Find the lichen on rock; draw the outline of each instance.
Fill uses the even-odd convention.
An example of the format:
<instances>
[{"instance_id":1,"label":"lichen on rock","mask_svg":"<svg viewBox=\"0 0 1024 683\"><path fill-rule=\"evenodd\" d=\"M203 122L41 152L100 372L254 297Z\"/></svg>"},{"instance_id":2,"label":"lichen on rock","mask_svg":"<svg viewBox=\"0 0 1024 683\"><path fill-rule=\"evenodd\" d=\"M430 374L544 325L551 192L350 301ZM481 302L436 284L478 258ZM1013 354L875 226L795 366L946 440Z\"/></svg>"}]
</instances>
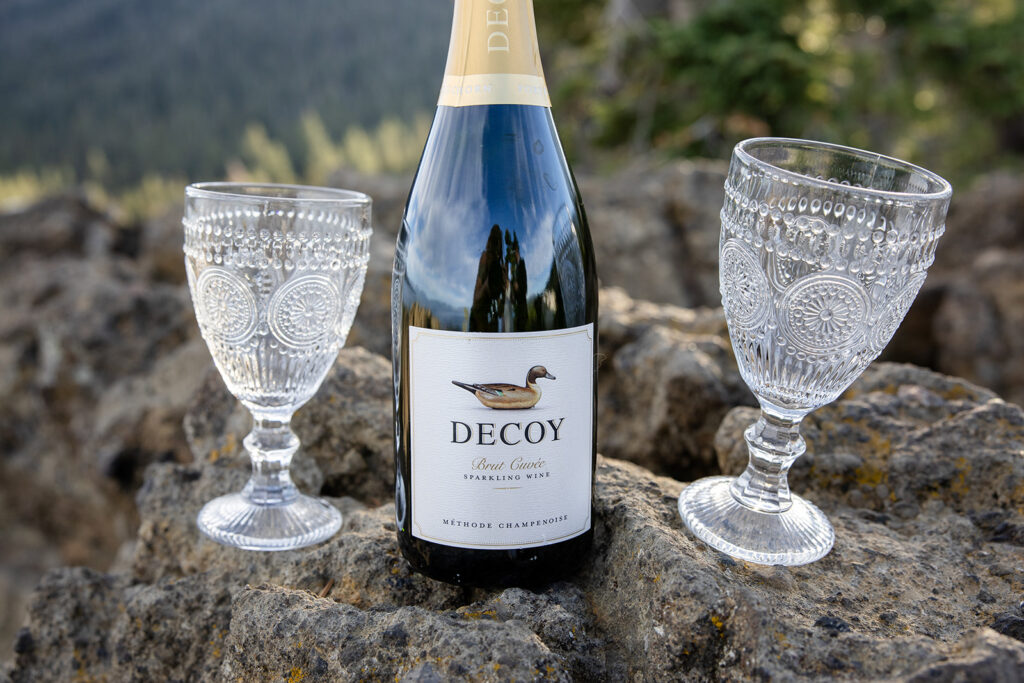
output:
<instances>
[{"instance_id":1,"label":"lichen on rock","mask_svg":"<svg viewBox=\"0 0 1024 683\"><path fill-rule=\"evenodd\" d=\"M241 446L250 418L224 387L198 337L181 269L177 216L142 225L122 226L76 197L53 200L0 221L0 261L5 298L0 325L0 432L5 564L0 576L14 656L0 680L458 680L1022 680L1024 657L1024 412L986 388L912 366L877 363L840 400L809 415L802 426L810 450L792 468L792 490L822 506L837 529L837 545L823 561L799 568L763 567L736 561L701 545L681 526L675 504L686 479L721 471L737 473L747 461L741 432L757 415L734 363L721 309L680 307L717 304L716 246L722 165L686 163L633 170L608 180L588 179L592 223L604 282L662 299L652 304L613 286L600 292L599 448L593 549L580 571L539 591L466 589L438 583L411 571L396 547L392 485L391 369L387 358L391 247L408 183L400 179L350 178L374 195L379 231L356 327L320 393L298 412L293 425L304 443L292 466L302 490L327 496L345 515L343 530L326 544L299 551L263 555L226 548L200 537L193 521L203 502L242 487L250 466ZM1021 396L1019 279L1020 181L995 178L959 204L936 265L890 352L985 381L1011 398ZM78 562L110 570L54 569L28 600L28 620L20 631L9 621L43 568ZM987 217L999 228L979 242L968 227Z\"/></svg>"},{"instance_id":2,"label":"lichen on rock","mask_svg":"<svg viewBox=\"0 0 1024 683\"><path fill-rule=\"evenodd\" d=\"M346 479L344 496L332 499L346 517L342 531L327 543L306 550L261 554L230 549L201 538L193 523L197 510L210 497L239 488L247 476L245 459L234 453L210 460L210 444L221 444L232 406L216 408L218 389L207 381L196 398L207 421L193 425L194 464L151 464L137 499L141 523L130 572L106 574L80 569L54 570L36 591L11 674L13 681L65 679L342 680L730 680L812 678L1012 681L1024 670L1024 644L1021 640L1024 546L1021 542L1024 470L1022 410L966 382L903 366L877 365L840 401L809 416L806 433L813 455L793 473L793 489L822 506L837 529L837 545L825 559L805 567L763 567L733 560L698 542L682 526L674 503L684 484L623 460L600 458L595 485L595 544L581 571L538 592L517 588L486 590L454 587L413 573L397 551L393 504L379 501L389 470ZM391 426L383 395L355 410L360 394L390 377L386 361L356 348L343 353L311 409L326 423L318 427L299 421L300 435L318 430L299 469L306 487L324 488L331 449L383 454ZM742 406L728 415L713 443L725 469L736 469L742 430L756 413ZM670 336L668 324L653 323L639 335Z\"/></svg>"}]
</instances>

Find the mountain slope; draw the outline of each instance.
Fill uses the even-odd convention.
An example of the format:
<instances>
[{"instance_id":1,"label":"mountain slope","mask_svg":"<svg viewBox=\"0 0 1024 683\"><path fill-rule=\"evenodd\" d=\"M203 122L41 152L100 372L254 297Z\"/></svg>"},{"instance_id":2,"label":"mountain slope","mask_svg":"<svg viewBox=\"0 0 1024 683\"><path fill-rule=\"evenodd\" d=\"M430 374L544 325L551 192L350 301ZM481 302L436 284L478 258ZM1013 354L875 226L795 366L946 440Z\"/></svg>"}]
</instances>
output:
<instances>
[{"instance_id":1,"label":"mountain slope","mask_svg":"<svg viewBox=\"0 0 1024 683\"><path fill-rule=\"evenodd\" d=\"M112 184L130 183L147 170L207 177L222 174L224 160L237 151L245 124L258 120L297 150L298 120L304 110L316 109L335 136L351 124L371 125L387 114L405 118L433 107L443 67L451 8L448 2L413 0L88 0L8 0L0 6L0 174L24 166L37 167L70 163L83 172L89 149L101 149L109 159Z\"/></svg>"}]
</instances>

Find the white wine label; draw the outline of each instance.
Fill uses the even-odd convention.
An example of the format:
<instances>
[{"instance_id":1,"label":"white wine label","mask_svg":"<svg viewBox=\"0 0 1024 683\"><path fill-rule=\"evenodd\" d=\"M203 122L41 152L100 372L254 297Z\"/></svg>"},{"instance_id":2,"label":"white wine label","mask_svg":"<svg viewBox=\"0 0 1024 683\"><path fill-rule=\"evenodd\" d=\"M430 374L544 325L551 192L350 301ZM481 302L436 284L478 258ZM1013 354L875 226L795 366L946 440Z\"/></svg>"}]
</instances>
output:
<instances>
[{"instance_id":1,"label":"white wine label","mask_svg":"<svg viewBox=\"0 0 1024 683\"><path fill-rule=\"evenodd\" d=\"M570 329L528 333L498 334L448 332L409 326L412 534L418 538L450 546L481 549L510 549L546 545L578 536L591 527L594 341L592 324Z\"/></svg>"}]
</instances>

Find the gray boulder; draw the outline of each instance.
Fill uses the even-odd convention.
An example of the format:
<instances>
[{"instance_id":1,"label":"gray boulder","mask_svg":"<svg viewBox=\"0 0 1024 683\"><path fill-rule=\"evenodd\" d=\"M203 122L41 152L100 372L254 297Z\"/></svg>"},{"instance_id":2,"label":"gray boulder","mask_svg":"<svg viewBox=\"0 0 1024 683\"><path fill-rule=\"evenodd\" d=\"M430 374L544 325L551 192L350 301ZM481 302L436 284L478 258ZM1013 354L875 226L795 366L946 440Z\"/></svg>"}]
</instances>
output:
<instances>
[{"instance_id":1,"label":"gray boulder","mask_svg":"<svg viewBox=\"0 0 1024 683\"><path fill-rule=\"evenodd\" d=\"M686 479L716 470L713 442L716 428L729 409L739 404L752 404L753 399L740 378L727 340L724 319L719 309L686 309L634 300L620 289L606 288L601 291L599 397L599 449L610 456L637 462L657 472ZM296 413L293 425L302 442L304 454L315 460L324 477L325 494L337 496L351 495L376 505L392 497L393 443L391 432L392 376L390 362L363 349L343 349L336 366L316 396ZM240 455L242 440L252 426L247 412L231 397L216 371L210 367L185 419L185 430L193 451L210 463Z\"/></svg>"},{"instance_id":2,"label":"gray boulder","mask_svg":"<svg viewBox=\"0 0 1024 683\"><path fill-rule=\"evenodd\" d=\"M304 447L293 466L296 480L306 490L329 496L346 514L346 527L334 541L304 553L254 557L201 540L192 524L199 506L213 496L239 487L248 475L240 438L249 430L249 417L227 393L199 339L180 265L179 215L141 224L122 224L73 195L0 217L0 635L19 657L11 673L21 679L70 679L82 672L110 679L204 678L238 674L287 679L294 668L315 675L356 676L355 662L312 658L269 649L256 664L264 669L224 668L228 649L211 659L204 644L229 635L284 592L305 592L313 605L348 605L369 615L358 633L373 642L381 611L445 629L452 614L526 626L464 632L454 644L487 637L496 651L548 652L554 677L957 676L999 679L1015 661L1024 613L1020 411L976 385L907 366L876 364L837 404L815 412L804 423L810 451L793 469L793 489L821 504L836 524L841 539L830 559L799 571L735 567L685 543L672 502L680 480L743 467L742 430L756 416L751 395L738 378L717 297L717 234L723 164L641 164L620 170L612 178L581 177L605 288L602 288L599 447L609 457L597 485L598 543L589 570L542 593L457 590L411 574L396 550L391 506L390 368L387 359L356 348L346 349L320 394L295 416ZM995 175L956 195L947 232L924 290L886 354L959 374L1021 402L1021 179ZM377 229L366 290L349 344L388 354L391 257L409 178L339 177L340 184L371 192ZM704 587L685 600L671 592L647 594L634 553L656 542L673 549L651 567L686 567L686 579L662 577L690 596L689 579ZM474 675L469 664L394 656L377 664L381 677L407 677L411 681ZM783 623L795 636L793 649L765 641L743 618ZM836 559L889 569L890 584L826 564ZM719 639L707 605L729 605L736 631ZM664 603L708 618L663 626ZM34 599L28 593L48 568L81 563L100 571L64 570L48 578ZM756 586L808 586L811 603ZM535 675L491 657L494 678ZM722 646L693 660L687 643ZM853 607L820 597L843 587ZM260 594L234 605L247 583ZM930 577L901 563L939 567ZM885 658L906 645L908 663ZM17 634L30 601L33 612L28 628ZM823 647L844 669L810 651ZM676 639L658 650L659 629ZM801 615L816 606L820 613L807 625ZM875 646L880 654L873 664L864 653Z\"/></svg>"},{"instance_id":3,"label":"gray boulder","mask_svg":"<svg viewBox=\"0 0 1024 683\"><path fill-rule=\"evenodd\" d=\"M944 373L963 377L992 389L1011 402L1024 403L1024 278L1024 182L1024 178L1006 173L996 173L979 179L972 187L955 191L947 222L947 231L939 244L935 262L923 289L885 355L889 359L909 362L930 367Z\"/></svg>"},{"instance_id":4,"label":"gray boulder","mask_svg":"<svg viewBox=\"0 0 1024 683\"><path fill-rule=\"evenodd\" d=\"M606 177L584 176L580 179L581 191L587 202L587 212L594 241L600 278L604 285L623 287L635 298L690 307L719 305L717 260L720 227L719 216L724 198L725 162L698 160L659 164L641 162Z\"/></svg>"},{"instance_id":5,"label":"gray boulder","mask_svg":"<svg viewBox=\"0 0 1024 683\"><path fill-rule=\"evenodd\" d=\"M916 517L929 502L939 499L957 512L987 519L1004 518L1024 502L1024 413L1019 406L1003 402L990 391L960 380L912 366L880 363L872 367L837 402L811 413L800 427L808 447L807 454L796 461L789 480L796 493L808 489L837 498L846 504L904 518ZM741 432L759 416L757 410L737 407L722 422L715 443L723 473L741 473L748 460Z\"/></svg>"},{"instance_id":6,"label":"gray boulder","mask_svg":"<svg viewBox=\"0 0 1024 683\"><path fill-rule=\"evenodd\" d=\"M8 645L23 621L28 595L48 568L78 563L108 570L133 535L137 519L131 493L142 481L143 470L148 463L192 458L180 426L187 405L203 376L193 369L206 361L184 288L155 278L145 263L149 252L139 239L141 226L121 224L75 195L49 199L18 213L0 215L0 288L5 293L0 308L0 439L0 575L0 659L10 657Z\"/></svg>"},{"instance_id":7,"label":"gray boulder","mask_svg":"<svg viewBox=\"0 0 1024 683\"><path fill-rule=\"evenodd\" d=\"M342 350L334 367L313 399L298 410L293 420L293 427L302 444L298 457L312 459L322 480L325 494L335 496L354 496L370 504L378 505L393 497L392 377L390 360L360 348L347 348ZM248 413L228 391L216 370L209 367L204 381L185 417L185 431L196 457L206 462L247 466L242 440L251 429L251 419Z\"/></svg>"},{"instance_id":8,"label":"gray boulder","mask_svg":"<svg viewBox=\"0 0 1024 683\"><path fill-rule=\"evenodd\" d=\"M130 568L117 574L67 568L50 573L33 596L28 625L17 637L13 681L66 679L347 680L730 680L811 678L1016 681L1024 670L1020 570L1024 558L1024 470L1022 410L964 382L903 366L876 366L827 414L808 417L809 466L794 473L794 489L823 507L838 531L835 550L820 562L799 568L765 567L735 561L694 540L680 524L675 501L684 484L625 461L600 458L595 487L595 544L582 570L540 591L464 589L413 574L397 549L392 503L376 504L376 482L352 483L347 497L332 499L346 518L341 533L320 546L301 551L261 554L228 549L201 538L192 521L206 499L239 488L247 476L243 457L222 456L211 462L205 446L192 465L152 464L138 498L141 525ZM345 373L381 365L364 351L343 354L329 381L337 401L354 400L364 388ZM715 442L722 464L733 467L737 438L752 410L741 407L728 416ZM325 452L301 457L298 478L309 491L326 489ZM390 421L367 422L337 453L388 438ZM347 410L324 413L331 430L343 433ZM204 439L218 438L211 419ZM958 458L969 452L969 469Z\"/></svg>"},{"instance_id":9,"label":"gray boulder","mask_svg":"<svg viewBox=\"0 0 1024 683\"><path fill-rule=\"evenodd\" d=\"M599 369L598 440L600 451L608 456L636 462L658 473L688 480L717 471L713 444L716 428L728 411L736 405L753 404L753 398L739 376L720 310L695 310L655 305L631 299L620 289L606 288L601 291L600 349L604 357Z\"/></svg>"},{"instance_id":10,"label":"gray boulder","mask_svg":"<svg viewBox=\"0 0 1024 683\"><path fill-rule=\"evenodd\" d=\"M1024 264L1024 177L996 173L955 192L944 236L924 287L882 359L912 363L988 386L1009 400L1024 404L1024 295L1021 276ZM691 160L662 163L642 159L606 175L583 174L578 179L586 203L602 286L621 288L636 299L691 308L720 306L717 262L723 187L728 165L723 161ZM405 177L369 176L344 171L331 182L370 193L375 201L371 262L363 299L349 342L385 355L390 354L390 281L394 244L411 178ZM694 3L672 3L656 0L647 6L615 3L609 5L610 16L617 16L613 5L658 15L687 16Z\"/></svg>"}]
</instances>

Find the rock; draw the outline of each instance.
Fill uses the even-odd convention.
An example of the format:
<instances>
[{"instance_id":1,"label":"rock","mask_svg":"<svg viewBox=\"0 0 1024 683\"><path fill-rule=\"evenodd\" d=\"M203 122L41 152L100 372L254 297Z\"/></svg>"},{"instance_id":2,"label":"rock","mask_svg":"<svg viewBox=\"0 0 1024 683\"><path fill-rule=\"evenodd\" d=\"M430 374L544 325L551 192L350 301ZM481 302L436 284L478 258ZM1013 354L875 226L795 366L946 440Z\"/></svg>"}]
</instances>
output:
<instances>
[{"instance_id":1,"label":"rock","mask_svg":"<svg viewBox=\"0 0 1024 683\"><path fill-rule=\"evenodd\" d=\"M999 397L995 392L960 378L948 376L913 365L884 362L876 362L869 366L844 394L842 398L855 398L869 393L876 392L907 397L914 396L922 406L937 407L948 401L965 401L971 403L986 403Z\"/></svg>"},{"instance_id":2,"label":"rock","mask_svg":"<svg viewBox=\"0 0 1024 683\"><path fill-rule=\"evenodd\" d=\"M1020 641L1024 642L1024 616L1018 611L1016 612L1007 612L997 616L992 625L993 630Z\"/></svg>"},{"instance_id":3,"label":"rock","mask_svg":"<svg viewBox=\"0 0 1024 683\"><path fill-rule=\"evenodd\" d=\"M347 342L348 346L360 346L390 358L391 340L391 310L390 306L391 282L395 246L404 211L404 207L413 178L407 175L389 175L371 176L348 169L341 169L330 177L330 185L364 192L373 198L372 216L374 233L370 245L370 260L363 293L358 312Z\"/></svg>"},{"instance_id":4,"label":"rock","mask_svg":"<svg viewBox=\"0 0 1024 683\"><path fill-rule=\"evenodd\" d=\"M390 361L360 348L347 348L342 350L336 363L313 399L298 410L293 421L293 427L302 442L300 453L314 461L322 474L325 494L333 496L352 496L371 504L378 505L393 497L392 376ZM245 410L227 390L217 372L211 367L185 418L185 429L194 452L207 462L232 461L248 469L248 458L241 444L244 437L251 429L251 420Z\"/></svg>"},{"instance_id":5,"label":"rock","mask_svg":"<svg viewBox=\"0 0 1024 683\"><path fill-rule=\"evenodd\" d=\"M715 471L714 434L722 418L735 404L752 402L752 398L735 369L730 349L720 337L692 335L662 327L652 327L635 341L618 349L601 375L599 407L599 446L602 452L639 463L656 472L670 474L681 479L692 479Z\"/></svg>"},{"instance_id":6,"label":"rock","mask_svg":"<svg viewBox=\"0 0 1024 683\"><path fill-rule=\"evenodd\" d=\"M718 218L724 195L724 181L727 165L723 162L701 160L667 163L641 162L607 177L580 175L579 181L586 204L602 285L626 288L632 297L679 306L719 306L717 256L720 223ZM330 184L366 192L374 198L371 258L359 312L348 342L381 354L390 355L390 280L396 239L412 177L394 176L369 176L345 170L332 176Z\"/></svg>"},{"instance_id":7,"label":"rock","mask_svg":"<svg viewBox=\"0 0 1024 683\"><path fill-rule=\"evenodd\" d=\"M517 621L526 625L549 649L557 654L563 667L571 673L573 680L599 680L603 678L620 679L625 673L624 660L613 644L596 635L599 631L585 594L577 585L567 582L557 582L545 591L540 593L517 588L496 592L486 599L458 609L458 614L468 618L504 622Z\"/></svg>"},{"instance_id":8,"label":"rock","mask_svg":"<svg viewBox=\"0 0 1024 683\"><path fill-rule=\"evenodd\" d=\"M1009 400L1024 404L1024 339L1024 285L1020 276L1024 269L1024 249L992 250L980 253L961 278L946 285L936 284L943 294L933 319L933 338L938 342L934 367L945 372L959 374L997 390Z\"/></svg>"},{"instance_id":9,"label":"rock","mask_svg":"<svg viewBox=\"0 0 1024 683\"><path fill-rule=\"evenodd\" d=\"M125 542L134 537L135 515L131 492L141 483L145 464L159 460L187 460L192 458L180 426L185 409L202 376L193 370L205 352L198 337L187 293L178 285L155 282L139 260L138 226L120 224L78 196L48 199L19 213L0 215L0 286L5 294L0 310L0 445L0 557L0 638L4 639L0 659L10 656L9 644L22 622L28 594L46 569L64 564L84 564L107 570Z\"/></svg>"},{"instance_id":10,"label":"rock","mask_svg":"<svg viewBox=\"0 0 1024 683\"><path fill-rule=\"evenodd\" d=\"M817 496L827 495L853 507L905 518L916 518L931 502L939 500L960 513L978 515L1018 510L1024 503L1024 410L1000 400L991 392L967 382L911 366L877 363L847 391L843 398L810 414L801 425L801 433L807 441L808 453L795 461L789 480L794 492L813 491ZM718 432L715 443L721 469L727 473L739 473L746 467L747 455L742 433L759 416L756 409L738 408L729 413ZM1010 536L1024 517L1018 513L1010 519L1000 515L1001 533Z\"/></svg>"},{"instance_id":11,"label":"rock","mask_svg":"<svg viewBox=\"0 0 1024 683\"><path fill-rule=\"evenodd\" d=\"M140 266L154 281L182 285L186 284L186 275L182 250L184 234L182 224L183 202L170 210L165 215L147 220L139 226L138 247L138 261Z\"/></svg>"},{"instance_id":12,"label":"rock","mask_svg":"<svg viewBox=\"0 0 1024 683\"><path fill-rule=\"evenodd\" d=\"M1024 404L1024 283L1019 276L1024 264L1024 177L995 173L954 194L945 234L924 287L883 356L884 360L913 363L990 387L1008 400ZM694 160L660 163L642 160L606 176L582 174L578 179L586 202L602 286L621 288L634 298L685 307L719 307L718 246L726 164L720 161ZM345 171L331 180L335 184L368 192L375 201L371 262L361 305L349 342L384 355L390 354L390 278L395 240L411 179L407 177L372 177ZM646 16L687 16L693 3L654 0L649 7L635 7Z\"/></svg>"},{"instance_id":13,"label":"rock","mask_svg":"<svg viewBox=\"0 0 1024 683\"><path fill-rule=\"evenodd\" d=\"M820 449L795 488L823 507L837 530L837 545L824 560L802 567L764 567L736 561L703 545L682 528L675 503L684 484L623 461L600 458L595 487L595 545L579 572L540 591L463 589L414 575L397 551L393 504L333 497L346 519L339 535L307 550L262 554L228 549L199 537L193 519L204 501L243 485L245 468L200 451L195 464L151 464L138 499L141 523L131 569L118 573L55 569L36 592L11 674L13 681L62 678L259 679L528 680L734 680L844 677L859 680L1016 680L1024 664L1024 644L1016 638L1024 586L1020 572L1024 550L1011 529L1021 525L1024 488L1023 411L968 383L907 366L882 365L867 372L826 418L825 408L809 418L808 441L847 456L830 470ZM377 360L363 350L344 353L332 374L339 393L375 376ZM750 408L737 408L726 420L716 442L721 459L727 457ZM202 445L216 440L215 426L231 424L223 413L202 423ZM307 486L316 489L321 459L309 454L303 467ZM341 434L347 411L325 412L326 429ZM946 469L970 446L970 468ZM356 497L373 497L372 485L350 490ZM375 422L367 420L361 439L371 441ZM639 338L653 334L679 330L651 326ZM868 498L861 485L866 477L873 487Z\"/></svg>"},{"instance_id":14,"label":"rock","mask_svg":"<svg viewBox=\"0 0 1024 683\"><path fill-rule=\"evenodd\" d=\"M84 197L71 194L45 199L23 211L4 215L0 213L0 261L6 261L16 256L22 259L57 254L74 254L82 257L105 253L116 240L117 233L122 232L108 217L90 205Z\"/></svg>"},{"instance_id":15,"label":"rock","mask_svg":"<svg viewBox=\"0 0 1024 683\"><path fill-rule=\"evenodd\" d=\"M141 482L143 470L148 463L159 460L187 461L192 458L185 446L181 426L185 407L200 384L202 374L193 370L210 362L208 351L200 339L192 339L161 356L143 376L131 376L115 384L101 394L97 401L92 419L92 433L85 441L85 449L93 455L101 472L132 489Z\"/></svg>"},{"instance_id":16,"label":"rock","mask_svg":"<svg viewBox=\"0 0 1024 683\"><path fill-rule=\"evenodd\" d=\"M690 309L668 304L659 304L632 298L626 290L620 287L604 287L599 291L600 309L599 316L600 336L600 351L602 356L613 355L624 345L634 341L651 327L661 327L699 336L727 337L727 329L724 314L720 308L702 308Z\"/></svg>"},{"instance_id":17,"label":"rock","mask_svg":"<svg viewBox=\"0 0 1024 683\"><path fill-rule=\"evenodd\" d=\"M713 161L681 161L662 165L643 163L624 169L609 177L580 177L581 191L586 200L588 218L595 246L599 275L603 285L622 287L638 299L690 307L719 305L717 257L720 226L719 215L724 197L724 184L728 164Z\"/></svg>"},{"instance_id":18,"label":"rock","mask_svg":"<svg viewBox=\"0 0 1024 683\"><path fill-rule=\"evenodd\" d=\"M5 269L0 281L7 296L0 320L0 346L20 370L2 383L9 410L0 424L0 439L14 454L44 453L65 448L98 471L129 487L140 482L143 466L159 458L189 458L188 447L178 427L187 401L199 382L195 372L181 372L194 364L201 351L187 294L180 287L150 284L126 259L114 258L85 261L57 254L48 259L25 260L16 270Z\"/></svg>"},{"instance_id":19,"label":"rock","mask_svg":"<svg viewBox=\"0 0 1024 683\"><path fill-rule=\"evenodd\" d=\"M996 172L979 178L969 187L955 189L947 221L947 234L941 239L935 264L943 269L961 269L973 262L977 254L995 249L1014 249L1020 246L1024 232L1024 177L1006 172Z\"/></svg>"},{"instance_id":20,"label":"rock","mask_svg":"<svg viewBox=\"0 0 1024 683\"><path fill-rule=\"evenodd\" d=\"M1019 575L999 573L1000 560L1021 562L1024 548L996 548L971 522L937 500L915 528L866 518L840 503L828 510L840 539L833 553L817 564L798 568L766 568L730 560L696 541L682 529L673 506L681 485L630 464L602 459L597 483L597 540L589 563L579 574L538 593L517 588L500 591L464 591L409 574L392 581L393 571L408 572L396 554L390 504L376 510L346 507L347 524L338 537L314 550L262 555L224 549L186 535L176 536L154 527L175 550L197 563L181 578L152 563L149 578L105 575L85 570L56 570L35 595L31 620L13 674L13 681L72 676L246 679L297 676L499 680L520 679L743 679L803 675L911 679L937 671L1009 681L1024 661L1024 644L985 628L1015 606L1021 588ZM200 500L212 494L204 479L234 486L216 466L153 465L152 482L190 518ZM150 515L164 514L172 527L177 513L169 507L149 506ZM326 598L316 597L328 577L339 577ZM969 586L984 587L993 602L976 600Z\"/></svg>"},{"instance_id":21,"label":"rock","mask_svg":"<svg viewBox=\"0 0 1024 683\"><path fill-rule=\"evenodd\" d=\"M976 385L909 366L876 363L837 404L815 411L804 423L810 452L793 467L793 488L825 508L840 535L834 552L820 563L799 569L755 567L710 551L682 531L674 507L682 479L745 466L742 431L757 414L732 360L717 292L718 211L723 164L639 164L608 178L582 178L603 282L601 297L599 448L606 454L646 466L605 459L596 484L596 547L584 571L541 592L461 590L412 574L398 553L393 528L390 371L389 350L391 256L409 179L339 177L340 184L369 191L377 200L370 272L356 327L322 390L294 419L304 446L292 469L301 488L329 496L346 517L338 537L312 550L269 555L232 551L200 538L193 523L200 506L215 495L241 488L250 467L240 445L250 420L211 368L180 273L179 216L128 226L72 196L0 217L0 401L0 557L0 659L17 654L0 679L213 679L233 675L371 678L356 662L391 678L428 681L487 674L494 679L543 675L571 679L823 677L1012 679L1021 666L1019 628L1024 538L1022 411ZM1021 401L1021 262L1021 179L995 175L957 196L931 277L887 354L954 371ZM265 611L272 607L319 649L282 650L273 639L251 662L249 643L266 634ZM335 655L316 631L345 625L380 650L373 660L352 643ZM99 571L59 570L41 583L22 631L27 592L46 568L82 563ZM448 641L458 648L488 646L486 655L431 658ZM523 657L503 662L502 649ZM637 292L666 304L633 299Z\"/></svg>"},{"instance_id":22,"label":"rock","mask_svg":"<svg viewBox=\"0 0 1024 683\"><path fill-rule=\"evenodd\" d=\"M832 616L822 616L817 619L813 625L823 629L827 632L829 636L835 638L841 633L847 632L851 631L850 625L842 619ZM883 622L890 623L893 621L889 616L893 613L886 613L880 616Z\"/></svg>"},{"instance_id":23,"label":"rock","mask_svg":"<svg viewBox=\"0 0 1024 683\"><path fill-rule=\"evenodd\" d=\"M728 340L722 311L694 310L634 300L619 288L604 288L600 292L601 310L599 324L602 361L599 368L598 447L608 456L637 462L657 473L690 479L716 472L713 436L723 416L736 404L753 404L753 397L740 378Z\"/></svg>"},{"instance_id":24,"label":"rock","mask_svg":"<svg viewBox=\"0 0 1024 683\"><path fill-rule=\"evenodd\" d=\"M827 509L837 529L837 547L821 562L801 568L774 568L766 577L765 568L729 560L681 532L673 502L681 486L669 480L652 479L637 467L605 461L599 472L599 531L597 551L582 581L607 638L628 652L644 652L641 668L630 672L644 679L670 678L684 672L701 677L715 674L730 678L800 675L831 676L841 669L856 678L905 677L944 658L947 642L957 642L974 652L993 640L1006 650L998 657L1004 670L1013 670L1024 650L989 631L983 643L971 642L970 629L986 626L1000 611L952 588L962 586L965 573L989 590L1001 606L1013 603L1021 588L1018 577L1009 579L989 570L1001 564L994 554L1020 561L1024 548L975 547L983 536L970 521L938 502L917 521L918 529L906 529L902 523L866 521L851 507L836 504ZM895 625L879 617L894 605L902 615ZM792 581L780 580L775 574L789 575ZM942 561L944 551L954 554Z\"/></svg>"},{"instance_id":25,"label":"rock","mask_svg":"<svg viewBox=\"0 0 1024 683\"><path fill-rule=\"evenodd\" d=\"M1024 265L1024 177L1003 173L995 173L980 179L970 188L955 190L947 222L947 230L938 247L936 258L923 289L883 357L928 366L945 373L962 377L991 388L1010 401L1024 404L1024 280L1020 278Z\"/></svg>"},{"instance_id":26,"label":"rock","mask_svg":"<svg viewBox=\"0 0 1024 683\"><path fill-rule=\"evenodd\" d=\"M46 625L30 632L37 645L27 652L18 654L18 666L12 673L12 681L96 679L103 677L114 680L161 680L212 679L219 666L219 642L224 638L230 619L230 583L224 578L218 583L205 576L163 581L155 585L134 585L128 577L107 575L82 568L55 570L46 577L36 591L36 601L30 611L31 622ZM65 639L73 648L65 656L50 660L54 654L42 644ZM178 618L179 610L203 615L203 619Z\"/></svg>"},{"instance_id":27,"label":"rock","mask_svg":"<svg viewBox=\"0 0 1024 683\"><path fill-rule=\"evenodd\" d=\"M599 448L612 456L639 462L656 472L686 478L716 470L713 440L718 424L732 406L753 402L735 367L720 311L694 311L633 300L620 290L603 289L600 348L609 356L600 367ZM392 378L390 362L361 348L344 349L316 396L298 410L292 424L302 443L302 452L315 461L325 477L324 494L335 496L353 496L376 506L393 496ZM227 391L217 372L211 367L184 421L191 449L206 460L234 459L242 468L249 467L241 443L252 426L246 411Z\"/></svg>"},{"instance_id":28,"label":"rock","mask_svg":"<svg viewBox=\"0 0 1024 683\"><path fill-rule=\"evenodd\" d=\"M181 266L180 209L140 224L123 224L76 196L45 201L20 213L0 216L0 264L9 265L0 277L6 295L0 314L0 396L7 410L0 417L0 444L10 456L0 461L0 489L5 499L19 501L0 514L4 555L13 559L0 568L0 589L11 596L0 610L0 638L9 643L21 623L26 595L46 568L75 562L106 570L133 533L137 518L131 499L148 464L159 461L188 462L194 450L207 460L224 459L245 470L240 438L250 429L248 417L215 374L197 330ZM374 506L391 498L390 371L386 360L374 357L366 366L328 379L321 394L296 416L295 425L317 467L313 471L302 454L296 461L296 478L322 483L325 495L355 495ZM390 348L390 276L393 247L410 179L338 175L337 184L369 192L376 199L371 264L360 310L348 343L388 355ZM671 421L717 420L720 405L692 405L693 411L666 412L652 425L665 439L653 453L640 444L611 445L611 452L675 473L703 471L709 459L708 435L715 427L700 426L696 442ZM722 329L720 313L659 306L621 296L618 311L603 318L602 345L610 357L615 348L637 343L648 328L663 325L690 335L718 335ZM629 192L609 195L609 210L594 229L603 261L620 259L622 219L629 219ZM668 237L674 221L692 221L695 214L685 198L675 197L662 208L646 207L647 234ZM709 397L727 395L717 375L691 376L682 371L663 382L662 394L699 381ZM650 349L631 347L634 359L650 351L650 362L675 367L679 362L673 340ZM701 182L676 169L651 182L674 191ZM696 362L682 365L699 370L708 354L717 362L720 354L713 341L700 339ZM179 428L191 395L200 387L204 398L189 418L186 433ZM635 239L627 247L648 260L659 256L658 251ZM656 272L669 275L676 266L674 249L656 264ZM634 398L609 392L603 406L626 405ZM637 280L636 271L605 275L624 285ZM352 417L336 429L338 410ZM620 411L617 424L626 425L629 412ZM678 216L662 221L657 214L663 210ZM635 393L637 383L622 385Z\"/></svg>"},{"instance_id":29,"label":"rock","mask_svg":"<svg viewBox=\"0 0 1024 683\"><path fill-rule=\"evenodd\" d=\"M489 681L549 679L571 681L568 668L525 623L514 619L502 620L450 612L436 613L413 606L390 611L375 610L363 611L349 605L319 599L311 595L270 587L246 590L234 598L227 657L220 672L224 679L239 680L318 674L326 680L353 679L396 680L408 672L413 679L427 677ZM277 640L282 647L266 648L264 643Z\"/></svg>"},{"instance_id":30,"label":"rock","mask_svg":"<svg viewBox=\"0 0 1024 683\"><path fill-rule=\"evenodd\" d=\"M970 680L1008 682L1019 680L1024 666L1024 660L1016 649L1009 644L1005 638L1000 638L990 631L985 630L971 633L953 648L949 655L937 663L919 670L907 679L910 683L923 683L931 681L966 681Z\"/></svg>"},{"instance_id":31,"label":"rock","mask_svg":"<svg viewBox=\"0 0 1024 683\"><path fill-rule=\"evenodd\" d=\"M249 476L247 471L234 467L204 464L186 465L153 464L138 499L141 522L132 565L134 577L151 583L166 577L181 577L204 572L228 572L237 584L269 583L318 592L334 578L329 595L360 607L414 605L437 607L458 605L463 591L413 574L396 549L393 504L369 509L352 498L330 499L343 513L344 533L310 551L256 553L224 547L200 535L194 521L202 505L216 496L240 490Z\"/></svg>"}]
</instances>

